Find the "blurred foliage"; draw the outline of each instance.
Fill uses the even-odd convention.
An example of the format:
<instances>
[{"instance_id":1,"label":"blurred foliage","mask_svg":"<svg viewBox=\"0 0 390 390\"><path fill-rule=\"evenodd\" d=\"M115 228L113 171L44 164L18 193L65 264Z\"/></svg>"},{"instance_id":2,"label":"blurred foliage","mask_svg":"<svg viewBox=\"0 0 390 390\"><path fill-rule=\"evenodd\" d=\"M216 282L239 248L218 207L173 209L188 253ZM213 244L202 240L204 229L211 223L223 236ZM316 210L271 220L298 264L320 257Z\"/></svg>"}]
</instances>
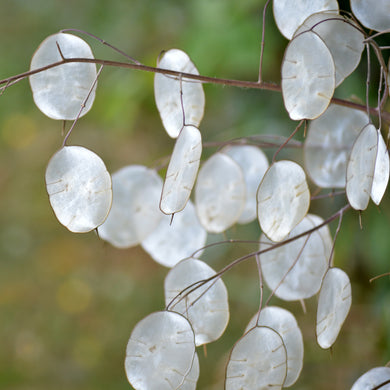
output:
<instances>
[{"instance_id":1,"label":"blurred foliage","mask_svg":"<svg viewBox=\"0 0 390 390\"><path fill-rule=\"evenodd\" d=\"M59 224L50 208L44 184L45 165L62 143L62 124L44 117L34 105L27 80L7 89L0 100L0 388L18 390L72 389L76 390L129 389L123 366L127 341L134 325L150 312L163 309L163 279L168 270L156 264L139 248L117 250L101 242L94 233L74 236ZM257 80L260 45L263 0L190 0L183 2L172 0L67 0L2 0L0 4L0 79L28 70L32 53L45 37L64 28L76 28L90 32L117 46L143 63L153 65L161 50L176 47L187 51L203 75L252 80ZM315 341L316 298L306 301L307 313L303 313L299 303L286 303L273 299L272 304L279 304L295 313L304 334L305 346L305 362L302 374L294 389L348 389L356 378L371 367L386 364L390 357L389 277L369 283L368 279L389 270L389 234L390 206L387 193L380 209L372 206L362 216L363 230L359 226L359 215L351 211L345 216L337 243L335 264L346 270L352 279L353 299L352 310L332 352L320 350ZM134 163L157 166L171 151L174 142L165 135L154 103L152 74L107 67L100 77L95 105L89 114L80 120L69 143L86 146L100 155L112 172L125 165ZM288 135L296 126L287 118L280 95L270 92L206 85L206 112L201 128L205 142L225 141L234 138L259 134ZM254 261L248 261L225 276L230 298L231 320L226 332L220 340L199 351L201 364L200 389L221 389L229 351L258 307L259 285ZM279 70L286 42L276 30L270 9L267 15L265 56L263 74L266 80L279 82ZM204 257L216 270L255 247L240 245L231 248L224 245L207 251ZM337 96L365 100L364 65L337 90ZM326 218L346 202L343 197L313 203L313 211ZM259 233L257 223L246 226L236 226L226 233L228 237L258 239ZM121 59L118 54L87 37L97 58ZM286 150L280 156L301 160L299 151ZM214 236L211 241L222 240L223 236ZM332 233L336 230L337 222L331 225ZM205 157L216 149L205 150ZM266 151L271 158L275 149Z\"/></svg>"}]
</instances>

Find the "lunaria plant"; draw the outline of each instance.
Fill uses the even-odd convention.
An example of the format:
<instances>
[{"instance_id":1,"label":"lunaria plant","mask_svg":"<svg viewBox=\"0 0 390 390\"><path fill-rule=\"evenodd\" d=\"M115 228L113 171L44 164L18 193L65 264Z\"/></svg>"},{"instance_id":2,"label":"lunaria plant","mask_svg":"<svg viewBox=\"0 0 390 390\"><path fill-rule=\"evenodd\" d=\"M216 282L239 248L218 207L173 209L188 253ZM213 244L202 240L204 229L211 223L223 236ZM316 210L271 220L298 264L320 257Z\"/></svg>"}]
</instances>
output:
<instances>
[{"instance_id":1,"label":"lunaria plant","mask_svg":"<svg viewBox=\"0 0 390 390\"><path fill-rule=\"evenodd\" d=\"M29 76L35 103L43 113L53 119L74 120L59 149L48 163L45 178L50 203L60 223L73 232L97 231L99 238L120 249L139 245L157 262L168 268L164 284L165 306L138 322L131 333L126 350L125 369L128 380L134 389L195 389L201 369L196 348L218 340L227 329L230 317L237 315L229 309L228 288L223 280L225 274L245 261L254 261L258 270L261 297L259 307L240 339L232 347L226 366L225 389L280 389L298 384L303 365L305 335L293 313L269 302L275 297L283 301L303 301L317 295L318 304L315 330L319 347L327 349L334 345L352 304L353 291L347 269L341 269L337 255L337 239L346 212L360 214L372 201L380 207L389 179L388 131L390 113L384 110L388 100L389 78L384 49L375 41L382 33L374 34L366 29L389 32L389 2L350 0L353 15L340 11L335 0L273 0L273 12L276 25L288 40L281 65L280 84L263 82L262 65L265 39L263 35L258 82L243 81L202 76L187 53L176 48L161 53L155 68L136 61L116 62L95 59L88 44L75 34L60 32L45 39L33 56L30 71L1 81L2 90ZM162 169L130 163L111 174L98 155L82 146L69 145L69 138L79 118L92 108L99 74L95 64L136 69L154 73L154 97L163 128L175 142L169 161ZM287 115L294 121L288 138L269 143L265 137L250 137L211 143L204 139L201 124L206 103L203 86L208 83L281 92ZM335 97L337 90L359 65L365 50L369 67L379 63L378 96L374 104L367 90L366 101L358 102ZM243 244L233 238L237 224L249 224L257 231L256 247L216 270L208 263L211 258L203 255L209 246ZM362 375L352 386L352 390L383 389L390 387L389 367L377 367ZM344 198L337 210L320 216L311 201L320 198L333 198L337 195ZM296 145L303 149L303 158L289 152L288 147ZM369 87L372 76L369 71L366 78ZM227 241L215 243L224 234ZM334 221L339 222L336 228L328 226ZM300 133L304 142L294 139Z\"/></svg>"}]
</instances>

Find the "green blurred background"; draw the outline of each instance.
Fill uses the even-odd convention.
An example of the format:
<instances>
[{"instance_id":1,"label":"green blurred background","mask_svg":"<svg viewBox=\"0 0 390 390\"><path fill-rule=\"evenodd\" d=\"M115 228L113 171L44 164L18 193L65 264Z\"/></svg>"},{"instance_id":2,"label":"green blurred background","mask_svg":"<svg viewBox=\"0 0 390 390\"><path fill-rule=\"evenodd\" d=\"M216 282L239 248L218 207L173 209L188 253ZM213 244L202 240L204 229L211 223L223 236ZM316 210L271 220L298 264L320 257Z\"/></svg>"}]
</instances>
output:
<instances>
[{"instance_id":1,"label":"green blurred background","mask_svg":"<svg viewBox=\"0 0 390 390\"><path fill-rule=\"evenodd\" d=\"M94 233L74 235L58 223L49 205L44 183L45 165L62 143L61 123L46 118L34 105L27 80L7 89L0 99L0 389L27 390L72 389L77 390L130 389L123 367L127 340L135 324L149 313L164 308L163 281L168 269L154 263L140 247L120 251L100 241ZM0 79L28 70L32 54L43 39L63 28L76 28L90 32L110 42L145 64L154 65L161 50L175 47L187 51L203 75L250 80L257 80L259 59L262 0L209 0L165 1L149 0L0 0ZM372 206L362 215L363 229L359 228L358 214L350 211L344 219L336 248L335 264L347 271L352 281L353 297L352 310L332 351L322 351L315 342L316 297L306 301L307 313L303 313L300 303L271 302L291 310L297 317L304 335L305 361L302 375L292 389L347 389L364 371L390 361L390 290L388 276L369 284L370 277L389 271L390 206L387 193L380 209ZM163 130L153 97L153 76L136 71L105 68L100 78L94 107L76 126L69 143L88 147L101 156L111 173L128 163L156 166L171 153L173 142ZM285 112L280 94L270 92L205 85L206 110L201 129L204 142L220 142L243 136L263 134L288 135L295 127ZM198 389L222 389L225 366L231 348L258 307L259 287L255 265L252 259L226 275L224 279L229 291L231 320L223 338L199 350L201 369ZM265 59L263 73L266 80L279 82L280 64L287 41L276 30L270 10L267 18ZM237 245L233 247L220 246L206 252L204 257L214 269L219 269L241 255L253 250L255 246ZM364 99L365 77L362 69L349 78L337 92L337 96ZM325 218L346 203L342 198L313 202L312 211ZM229 238L257 239L260 233L256 222L245 226L234 227L226 233ZM121 60L118 55L87 37L97 58ZM279 156L301 161L301 151L288 149ZM205 158L216 150L205 148ZM215 242L224 238L218 235L209 239ZM276 149L266 149L270 159ZM337 224L331 224L332 234Z\"/></svg>"}]
</instances>

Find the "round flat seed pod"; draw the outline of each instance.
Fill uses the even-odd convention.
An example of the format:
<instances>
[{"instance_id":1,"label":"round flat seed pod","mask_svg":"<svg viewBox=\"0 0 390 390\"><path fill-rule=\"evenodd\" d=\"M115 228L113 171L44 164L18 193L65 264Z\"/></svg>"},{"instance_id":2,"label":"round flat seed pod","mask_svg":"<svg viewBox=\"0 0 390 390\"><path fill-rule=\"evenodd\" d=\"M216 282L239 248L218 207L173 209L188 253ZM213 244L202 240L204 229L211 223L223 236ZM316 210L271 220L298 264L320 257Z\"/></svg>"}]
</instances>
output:
<instances>
[{"instance_id":1,"label":"round flat seed pod","mask_svg":"<svg viewBox=\"0 0 390 390\"><path fill-rule=\"evenodd\" d=\"M111 177L107 170L103 161L93 152L83 147L77 146L65 146L53 155L48 164L45 175L46 187L49 197L50 203L60 223L67 227L70 231L79 233L88 232L96 228L104 222L110 210L112 199Z\"/></svg>"},{"instance_id":2,"label":"round flat seed pod","mask_svg":"<svg viewBox=\"0 0 390 390\"><path fill-rule=\"evenodd\" d=\"M183 210L190 196L198 172L202 150L201 132L195 126L184 126L177 139L173 151L168 167L166 176L163 187L160 204L160 210L166 214L173 214Z\"/></svg>"},{"instance_id":3,"label":"round flat seed pod","mask_svg":"<svg viewBox=\"0 0 390 390\"><path fill-rule=\"evenodd\" d=\"M200 223L196 214L195 208L190 200L181 212L175 214L173 220L168 216L164 215L156 229L141 242L143 249L157 262L168 267L173 267L181 260L190 256L196 251L205 245L207 236L207 232Z\"/></svg>"},{"instance_id":4,"label":"round flat seed pod","mask_svg":"<svg viewBox=\"0 0 390 390\"><path fill-rule=\"evenodd\" d=\"M241 214L246 202L245 181L242 170L238 164L230 157L223 153L216 153L205 162L199 171L197 182L195 186L195 204L198 216L201 223L208 232L215 233L221 233L236 223Z\"/></svg>"},{"instance_id":5,"label":"round flat seed pod","mask_svg":"<svg viewBox=\"0 0 390 390\"><path fill-rule=\"evenodd\" d=\"M363 32L358 29L356 23L344 17L330 11L317 13L310 15L296 31L294 36L311 29L322 39L330 51L332 55L335 65L335 82L336 87L348 76L354 71L359 64L364 47L363 42L365 38Z\"/></svg>"},{"instance_id":6,"label":"round flat seed pod","mask_svg":"<svg viewBox=\"0 0 390 390\"><path fill-rule=\"evenodd\" d=\"M139 322L133 330L127 345L126 353L125 366L126 373L129 383L137 390L142 390L157 389L166 390L179 389L184 383L185 379L189 374L194 363L195 350L194 335L190 324L186 318L177 313L166 311L152 313Z\"/></svg>"},{"instance_id":7,"label":"round flat seed pod","mask_svg":"<svg viewBox=\"0 0 390 390\"><path fill-rule=\"evenodd\" d=\"M258 218L262 231L273 241L277 242L283 240L291 231L304 217L308 211L310 203L310 194L304 170L296 163L291 161L283 160L272 164L265 174L261 182L257 192Z\"/></svg>"},{"instance_id":8,"label":"round flat seed pod","mask_svg":"<svg viewBox=\"0 0 390 390\"><path fill-rule=\"evenodd\" d=\"M178 136L184 124L198 127L203 117L205 102L205 98L202 84L193 80L189 80L184 78L180 81L177 77L156 73L154 80L154 91L156 104L164 127L170 137L175 138ZM198 71L186 53L177 49L172 49L165 52L158 62L157 67L187 73L199 75Z\"/></svg>"},{"instance_id":9,"label":"round flat seed pod","mask_svg":"<svg viewBox=\"0 0 390 390\"><path fill-rule=\"evenodd\" d=\"M288 387L293 385L297 380L302 370L304 349L302 333L293 314L287 310L276 306L269 306L262 309L259 317L257 313L256 313L249 323L245 331L245 333L255 326L266 326L276 331L281 337L285 346L287 354L287 374L283 388L284 387Z\"/></svg>"},{"instance_id":10,"label":"round flat seed pod","mask_svg":"<svg viewBox=\"0 0 390 390\"><path fill-rule=\"evenodd\" d=\"M106 220L98 229L99 236L114 246L120 248L124 248L137 245L156 229L163 215L158 206L162 187L162 180L156 171L140 165L131 165L123 168L116 172L112 176L113 198L111 210Z\"/></svg>"},{"instance_id":11,"label":"round flat seed pod","mask_svg":"<svg viewBox=\"0 0 390 390\"><path fill-rule=\"evenodd\" d=\"M317 341L320 346L325 349L330 348L334 343L348 314L352 303L351 286L349 278L345 272L338 268L330 268L327 272L324 277L319 295L317 314L316 327Z\"/></svg>"},{"instance_id":12,"label":"round flat seed pod","mask_svg":"<svg viewBox=\"0 0 390 390\"><path fill-rule=\"evenodd\" d=\"M315 13L327 10L338 12L338 2L335 0L302 0L293 2L290 0L273 0L273 11L276 24L280 32L288 39L292 38L296 30L309 15Z\"/></svg>"},{"instance_id":13,"label":"round flat seed pod","mask_svg":"<svg viewBox=\"0 0 390 390\"><path fill-rule=\"evenodd\" d=\"M388 0L350 0L350 3L352 11L361 24L370 29L377 31L382 31L390 29L390 4Z\"/></svg>"},{"instance_id":14,"label":"round flat seed pod","mask_svg":"<svg viewBox=\"0 0 390 390\"><path fill-rule=\"evenodd\" d=\"M371 193L374 175L378 146L378 133L374 126L371 124L363 128L353 145L347 166L346 185L346 194L351 207L357 210L364 210L367 208Z\"/></svg>"},{"instance_id":15,"label":"round flat seed pod","mask_svg":"<svg viewBox=\"0 0 390 390\"><path fill-rule=\"evenodd\" d=\"M390 171L390 167L389 154L384 140L379 130L378 131L378 147L374 175L371 192L371 197L375 204L379 205L381 201L386 190L388 184Z\"/></svg>"},{"instance_id":16,"label":"round flat seed pod","mask_svg":"<svg viewBox=\"0 0 390 390\"><path fill-rule=\"evenodd\" d=\"M227 366L225 386L225 390L250 389L270 389L277 390L283 387L287 372L287 353L281 337L276 331L270 328L261 326L254 328L248 332L236 343L231 352L230 358Z\"/></svg>"},{"instance_id":17,"label":"round flat seed pod","mask_svg":"<svg viewBox=\"0 0 390 390\"><path fill-rule=\"evenodd\" d=\"M275 291L275 295L280 298L287 301L299 300L309 298L317 293L320 289L323 277L328 268L329 256L331 249L323 238L324 234L318 232L329 229L325 226L308 235L304 236L289 243L264 253L260 255L261 267L265 281L271 290ZM314 228L320 224L323 220L319 217L313 218L309 213L291 232L287 238L292 238ZM260 238L260 251L267 249L274 243L262 235ZM325 235L330 234L326 231Z\"/></svg>"},{"instance_id":18,"label":"round flat seed pod","mask_svg":"<svg viewBox=\"0 0 390 390\"><path fill-rule=\"evenodd\" d=\"M33 75L29 77L30 85L32 90L34 102L41 111L50 118L60 120L75 120L83 104L85 103L81 116L86 114L91 108L94 100L96 87L95 85L87 101L85 101L97 77L96 64L80 63L68 63L44 71ZM34 54L31 61L30 70L37 69L62 60L59 47L64 58L94 58L91 50L88 44L80 38L71 34L59 33L50 36L43 41Z\"/></svg>"},{"instance_id":19,"label":"round flat seed pod","mask_svg":"<svg viewBox=\"0 0 390 390\"><path fill-rule=\"evenodd\" d=\"M292 39L286 49L282 65L281 75L282 81L281 85L284 104L289 115L292 120L310 119L314 119L320 116L327 108L333 95L335 87L335 67L333 58L330 51L322 39L315 33L310 30L299 35Z\"/></svg>"},{"instance_id":20,"label":"round flat seed pod","mask_svg":"<svg viewBox=\"0 0 390 390\"><path fill-rule=\"evenodd\" d=\"M346 184L346 169L351 149L355 140L361 131L369 122L367 114L362 111L331 104L325 112L318 118L310 122L307 135L304 146L305 169L309 176L317 186L327 188L343 188Z\"/></svg>"},{"instance_id":21,"label":"round flat seed pod","mask_svg":"<svg viewBox=\"0 0 390 390\"><path fill-rule=\"evenodd\" d=\"M246 203L243 211L238 220L238 223L245 224L250 222L257 218L257 206L256 195L258 187L265 173L269 166L268 160L264 152L258 147L251 145L231 145L222 149L222 152L233 158L240 166L243 172L246 185Z\"/></svg>"},{"instance_id":22,"label":"round flat seed pod","mask_svg":"<svg viewBox=\"0 0 390 390\"><path fill-rule=\"evenodd\" d=\"M227 289L221 279L213 280L198 288L182 299L176 296L189 286L199 281L210 278L216 274L215 271L204 262L194 258L190 258L180 262L167 274L164 285L165 295L165 301L167 306L175 297L175 303L170 306L172 310L183 314L190 322L193 328L195 335L195 343L197 346L217 340L223 333L229 321L229 311Z\"/></svg>"},{"instance_id":23,"label":"round flat seed pod","mask_svg":"<svg viewBox=\"0 0 390 390\"><path fill-rule=\"evenodd\" d=\"M351 390L370 390L374 389L386 390L390 390L390 383L384 384L383 386L379 386L382 384L390 381L390 367L376 367L371 369L364 374L360 377L358 379L352 386Z\"/></svg>"}]
</instances>

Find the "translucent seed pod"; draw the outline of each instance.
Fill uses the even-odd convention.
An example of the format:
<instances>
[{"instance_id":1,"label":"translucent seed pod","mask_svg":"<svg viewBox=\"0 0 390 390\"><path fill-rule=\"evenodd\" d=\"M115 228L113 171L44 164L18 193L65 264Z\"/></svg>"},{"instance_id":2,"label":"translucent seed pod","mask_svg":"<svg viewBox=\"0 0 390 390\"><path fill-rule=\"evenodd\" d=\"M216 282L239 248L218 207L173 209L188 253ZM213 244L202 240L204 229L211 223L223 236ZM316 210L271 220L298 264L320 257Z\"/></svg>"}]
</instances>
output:
<instances>
[{"instance_id":1,"label":"translucent seed pod","mask_svg":"<svg viewBox=\"0 0 390 390\"><path fill-rule=\"evenodd\" d=\"M384 31L390 29L390 4L388 0L350 0L350 3L352 11L361 24L369 29L377 31Z\"/></svg>"},{"instance_id":2,"label":"translucent seed pod","mask_svg":"<svg viewBox=\"0 0 390 390\"><path fill-rule=\"evenodd\" d=\"M323 238L329 235L328 226L323 226L310 234L261 254L260 257L261 267L265 281L271 290L275 292L275 296L287 301L299 300L309 298L316 294L319 290L321 286L322 280L328 268L330 254L332 247L330 242ZM287 238L290 239L314 228L319 225L324 221L316 215L314 219L309 213L291 232ZM260 251L267 249L274 244L263 235L260 238ZM327 231L324 233L320 231Z\"/></svg>"},{"instance_id":3,"label":"translucent seed pod","mask_svg":"<svg viewBox=\"0 0 390 390\"><path fill-rule=\"evenodd\" d=\"M304 151L305 167L306 171L312 180L317 186L327 188L343 188L346 184L346 173L347 165L352 147L355 140L363 128L369 123L369 119L366 113L361 111L346 107L331 104L325 112L318 118L310 122L306 139L304 145Z\"/></svg>"},{"instance_id":4,"label":"translucent seed pod","mask_svg":"<svg viewBox=\"0 0 390 390\"><path fill-rule=\"evenodd\" d=\"M221 151L227 154L235 160L240 166L243 172L246 185L246 203L243 211L238 220L238 223L245 224L250 222L257 218L257 206L256 195L258 187L269 165L268 159L262 150L256 146L252 145L230 145L223 148Z\"/></svg>"},{"instance_id":5,"label":"translucent seed pod","mask_svg":"<svg viewBox=\"0 0 390 390\"><path fill-rule=\"evenodd\" d=\"M283 387L287 373L287 353L281 337L276 331L268 327L261 326L252 329L241 337L232 349L228 363L226 373L225 390L247 389L268 389L279 390Z\"/></svg>"},{"instance_id":6,"label":"translucent seed pod","mask_svg":"<svg viewBox=\"0 0 390 390\"><path fill-rule=\"evenodd\" d=\"M210 278L217 273L203 261L193 258L189 258L180 262L167 274L164 285L165 295L165 302L167 306L175 297L175 300L170 307L171 310L181 313L186 316L190 322L194 330L195 336L195 343L197 346L217 340L222 335L225 330L229 320L228 294L225 285L221 279L213 280L196 289L188 295L184 296L190 290L182 291L195 283ZM177 295L183 292L181 296Z\"/></svg>"},{"instance_id":7,"label":"translucent seed pod","mask_svg":"<svg viewBox=\"0 0 390 390\"><path fill-rule=\"evenodd\" d=\"M184 126L177 139L172 153L163 187L160 204L160 210L166 214L173 214L183 210L190 196L198 172L202 150L201 132L195 126Z\"/></svg>"},{"instance_id":8,"label":"translucent seed pod","mask_svg":"<svg viewBox=\"0 0 390 390\"><path fill-rule=\"evenodd\" d=\"M335 87L341 84L343 80L353 72L359 64L364 47L364 42L365 36L359 29L355 22L333 12L326 11L310 15L296 31L294 36L311 29L322 39L331 52L335 66Z\"/></svg>"},{"instance_id":9,"label":"translucent seed pod","mask_svg":"<svg viewBox=\"0 0 390 390\"><path fill-rule=\"evenodd\" d=\"M73 62L54 67L30 76L29 79L34 101L37 106L44 114L53 119L62 120L74 120L78 115L83 104L86 104L81 112L81 116L85 115L91 108L95 97L96 83L92 90L91 89L97 77L96 64ZM89 46L85 41L78 37L70 34L60 33L49 36L43 41L34 54L31 61L30 70L37 69L62 60L62 55L66 58L86 58L93 59L94 57ZM85 101L89 93L90 94L86 102Z\"/></svg>"},{"instance_id":10,"label":"translucent seed pod","mask_svg":"<svg viewBox=\"0 0 390 390\"><path fill-rule=\"evenodd\" d=\"M298 1L284 0L273 0L273 11L276 24L279 30L287 39L291 39L299 26L303 23L306 18L315 13L327 10L333 11L338 13L339 6L337 0L302 0Z\"/></svg>"},{"instance_id":11,"label":"translucent seed pod","mask_svg":"<svg viewBox=\"0 0 390 390\"><path fill-rule=\"evenodd\" d=\"M126 348L125 370L129 383L137 390L159 389L166 390L178 389L185 383L186 377L190 377L190 373L195 361L195 350L194 335L190 324L186 318L177 313L166 311L155 312L147 316L136 325L132 332Z\"/></svg>"},{"instance_id":12,"label":"translucent seed pod","mask_svg":"<svg viewBox=\"0 0 390 390\"><path fill-rule=\"evenodd\" d=\"M189 80L183 77L180 81L178 77L156 73L154 80L154 91L156 104L164 127L170 137L176 138L179 134L184 125L191 125L198 127L203 117L205 102L205 98L202 84L193 80ZM167 69L185 73L199 75L198 71L186 53L177 49L172 49L164 52L157 65L160 68Z\"/></svg>"},{"instance_id":13,"label":"translucent seed pod","mask_svg":"<svg viewBox=\"0 0 390 390\"><path fill-rule=\"evenodd\" d=\"M246 328L245 333L255 326L266 326L277 332L281 337L285 346L287 355L287 374L283 388L284 387L290 387L296 382L302 370L304 350L303 339L301 331L293 314L287 310L276 306L266 306L260 312L260 317L257 312L251 320Z\"/></svg>"},{"instance_id":14,"label":"translucent seed pod","mask_svg":"<svg viewBox=\"0 0 390 390\"><path fill-rule=\"evenodd\" d=\"M273 241L277 242L283 240L291 231L304 217L308 211L310 203L310 194L306 179L305 171L296 163L292 161L283 160L272 164L265 174L259 186L257 194L258 214L258 218L262 231Z\"/></svg>"},{"instance_id":15,"label":"translucent seed pod","mask_svg":"<svg viewBox=\"0 0 390 390\"><path fill-rule=\"evenodd\" d=\"M389 153L386 146L385 142L379 130L378 131L378 138L377 155L375 165L374 175L371 192L371 198L375 204L379 205L382 199L387 187L389 179L390 170L390 166Z\"/></svg>"},{"instance_id":16,"label":"translucent seed pod","mask_svg":"<svg viewBox=\"0 0 390 390\"><path fill-rule=\"evenodd\" d=\"M111 177L107 170L103 161L93 152L81 146L65 146L54 154L48 164L45 175L46 187L49 197L50 203L60 223L67 227L70 231L79 233L88 232L95 229L105 221L110 210L112 199Z\"/></svg>"},{"instance_id":17,"label":"translucent seed pod","mask_svg":"<svg viewBox=\"0 0 390 390\"><path fill-rule=\"evenodd\" d=\"M190 256L196 251L204 247L207 237L207 232L200 223L196 213L195 208L191 201L188 201L186 207L181 211L175 214L173 220L168 216L164 215L156 229L145 238L141 243L144 250L157 262L167 267L173 267L181 260ZM197 254L200 255L202 251L198 251Z\"/></svg>"},{"instance_id":18,"label":"translucent seed pod","mask_svg":"<svg viewBox=\"0 0 390 390\"><path fill-rule=\"evenodd\" d=\"M333 96L335 85L335 67L333 58L330 51L322 39L315 33L310 30L299 35L292 39L286 49L282 65L281 75L282 81L281 85L284 104L289 115L292 120L310 119L314 119L320 116L327 108Z\"/></svg>"},{"instance_id":19,"label":"translucent seed pod","mask_svg":"<svg viewBox=\"0 0 390 390\"><path fill-rule=\"evenodd\" d=\"M125 248L137 245L156 229L163 215L158 206L162 187L162 180L156 171L140 165L129 165L112 174L113 200L111 210L106 220L98 229L99 236L114 246L120 248Z\"/></svg>"},{"instance_id":20,"label":"translucent seed pod","mask_svg":"<svg viewBox=\"0 0 390 390\"><path fill-rule=\"evenodd\" d=\"M317 341L320 346L325 349L330 348L334 343L349 312L352 301L351 284L348 276L345 272L338 268L330 268L327 272L324 277L319 295L318 304L316 326Z\"/></svg>"},{"instance_id":21,"label":"translucent seed pod","mask_svg":"<svg viewBox=\"0 0 390 390\"><path fill-rule=\"evenodd\" d=\"M390 374L390 367L376 367L371 369L361 376L357 380L352 386L351 390L370 390L374 389L386 390L390 390Z\"/></svg>"},{"instance_id":22,"label":"translucent seed pod","mask_svg":"<svg viewBox=\"0 0 390 390\"><path fill-rule=\"evenodd\" d=\"M245 182L244 176L241 167L230 157L223 153L216 153L207 160L200 169L195 187L195 204L198 216L201 223L208 232L215 233L223 232L237 222L245 206L246 201Z\"/></svg>"},{"instance_id":23,"label":"translucent seed pod","mask_svg":"<svg viewBox=\"0 0 390 390\"><path fill-rule=\"evenodd\" d=\"M371 124L362 129L352 148L349 160L347 165L346 186L346 194L351 207L357 210L365 210L367 207L369 202L372 189L376 161L378 148L378 133L374 126Z\"/></svg>"}]
</instances>

